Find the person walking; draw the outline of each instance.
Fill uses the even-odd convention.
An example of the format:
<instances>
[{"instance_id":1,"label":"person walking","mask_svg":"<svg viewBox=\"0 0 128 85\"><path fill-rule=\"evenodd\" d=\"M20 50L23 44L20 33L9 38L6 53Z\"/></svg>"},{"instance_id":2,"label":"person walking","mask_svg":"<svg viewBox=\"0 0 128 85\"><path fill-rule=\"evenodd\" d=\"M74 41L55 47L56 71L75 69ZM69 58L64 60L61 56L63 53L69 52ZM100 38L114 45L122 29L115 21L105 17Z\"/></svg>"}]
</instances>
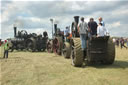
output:
<instances>
[{"instance_id":1,"label":"person walking","mask_svg":"<svg viewBox=\"0 0 128 85\"><path fill-rule=\"evenodd\" d=\"M7 40L5 40L4 47L4 54L3 58L8 58L8 54L9 46Z\"/></svg>"},{"instance_id":2,"label":"person walking","mask_svg":"<svg viewBox=\"0 0 128 85\"><path fill-rule=\"evenodd\" d=\"M123 38L122 37L120 41L121 49L124 47L127 49L128 48L124 45L125 43L125 42Z\"/></svg>"},{"instance_id":3,"label":"person walking","mask_svg":"<svg viewBox=\"0 0 128 85\"><path fill-rule=\"evenodd\" d=\"M93 18L90 18L90 22L89 20L88 25L89 29L88 27L90 35L91 36L95 35L96 37L97 33L97 26L98 26L96 22L95 22Z\"/></svg>"},{"instance_id":4,"label":"person walking","mask_svg":"<svg viewBox=\"0 0 128 85\"><path fill-rule=\"evenodd\" d=\"M78 26L78 30L80 35L81 42L81 46L83 53L83 59L87 58L86 57L86 51L87 45L86 47L87 42L87 38L88 24L84 21L84 17L81 17L81 22Z\"/></svg>"}]
</instances>

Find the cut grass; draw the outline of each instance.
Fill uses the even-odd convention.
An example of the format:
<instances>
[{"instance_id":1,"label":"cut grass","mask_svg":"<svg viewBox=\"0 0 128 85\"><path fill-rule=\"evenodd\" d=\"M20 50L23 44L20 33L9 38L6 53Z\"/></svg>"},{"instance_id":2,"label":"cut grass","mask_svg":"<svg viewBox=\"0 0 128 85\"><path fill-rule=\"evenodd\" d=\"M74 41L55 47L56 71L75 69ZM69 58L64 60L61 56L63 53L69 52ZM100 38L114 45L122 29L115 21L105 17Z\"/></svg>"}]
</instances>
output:
<instances>
[{"instance_id":1,"label":"cut grass","mask_svg":"<svg viewBox=\"0 0 128 85\"><path fill-rule=\"evenodd\" d=\"M46 52L38 52L34 53L28 52L15 52L9 53L9 58L7 59L2 59L2 57L0 58L1 70L0 72L1 76L0 81L1 79L2 85L127 85L128 83L128 50L124 49L116 48L116 60L113 65L102 65L88 66L84 66L80 68L73 67L71 64L71 59L66 59L62 56L59 56L52 53L51 54Z\"/></svg>"}]
</instances>

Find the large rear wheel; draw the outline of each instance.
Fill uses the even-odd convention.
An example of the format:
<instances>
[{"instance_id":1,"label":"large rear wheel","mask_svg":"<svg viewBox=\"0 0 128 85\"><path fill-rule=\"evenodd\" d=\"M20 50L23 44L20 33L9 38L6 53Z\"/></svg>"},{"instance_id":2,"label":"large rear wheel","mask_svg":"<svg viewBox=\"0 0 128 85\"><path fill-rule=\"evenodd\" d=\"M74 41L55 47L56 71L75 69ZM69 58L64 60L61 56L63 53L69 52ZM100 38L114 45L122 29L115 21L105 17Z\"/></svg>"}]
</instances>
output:
<instances>
[{"instance_id":1,"label":"large rear wheel","mask_svg":"<svg viewBox=\"0 0 128 85\"><path fill-rule=\"evenodd\" d=\"M80 38L74 38L71 40L72 50L71 55L72 61L72 65L77 67L81 67L83 63L83 55L81 47L81 43L80 40L81 42Z\"/></svg>"},{"instance_id":2,"label":"large rear wheel","mask_svg":"<svg viewBox=\"0 0 128 85\"><path fill-rule=\"evenodd\" d=\"M113 64L113 63L115 59L115 45L112 41L112 39L110 39L109 38L108 43L106 51L107 52L106 55L105 64Z\"/></svg>"},{"instance_id":3,"label":"large rear wheel","mask_svg":"<svg viewBox=\"0 0 128 85\"><path fill-rule=\"evenodd\" d=\"M31 38L26 41L27 45L26 43L27 47L26 45L28 51L35 52L36 50L36 41L32 38Z\"/></svg>"},{"instance_id":4,"label":"large rear wheel","mask_svg":"<svg viewBox=\"0 0 128 85\"><path fill-rule=\"evenodd\" d=\"M53 41L53 52L59 55L61 55L62 51L63 43L62 37L56 37Z\"/></svg>"}]
</instances>

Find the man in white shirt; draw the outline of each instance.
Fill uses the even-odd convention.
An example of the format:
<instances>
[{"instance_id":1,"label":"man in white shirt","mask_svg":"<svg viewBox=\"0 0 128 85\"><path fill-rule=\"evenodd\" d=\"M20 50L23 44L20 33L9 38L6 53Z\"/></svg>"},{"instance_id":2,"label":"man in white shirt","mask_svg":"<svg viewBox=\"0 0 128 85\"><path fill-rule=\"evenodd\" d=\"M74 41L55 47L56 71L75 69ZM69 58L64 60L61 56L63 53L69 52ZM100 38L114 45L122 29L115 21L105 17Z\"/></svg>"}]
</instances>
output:
<instances>
[{"instance_id":1,"label":"man in white shirt","mask_svg":"<svg viewBox=\"0 0 128 85\"><path fill-rule=\"evenodd\" d=\"M102 23L99 23L99 25L97 29L97 37L102 37L107 35L107 31L105 27L101 25L103 24Z\"/></svg>"}]
</instances>

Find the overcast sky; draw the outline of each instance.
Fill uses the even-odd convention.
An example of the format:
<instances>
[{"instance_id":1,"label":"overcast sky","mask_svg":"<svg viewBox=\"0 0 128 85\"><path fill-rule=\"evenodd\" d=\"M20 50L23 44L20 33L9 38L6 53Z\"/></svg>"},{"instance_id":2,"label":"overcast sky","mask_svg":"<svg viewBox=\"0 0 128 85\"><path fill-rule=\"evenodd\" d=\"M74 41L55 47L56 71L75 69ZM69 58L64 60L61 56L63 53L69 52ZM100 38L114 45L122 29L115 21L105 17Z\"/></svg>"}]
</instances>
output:
<instances>
[{"instance_id":1,"label":"overcast sky","mask_svg":"<svg viewBox=\"0 0 128 85\"><path fill-rule=\"evenodd\" d=\"M99 1L94 0L92 1L73 1L63 0L53 1L55 0L49 1L44 1L24 0L26 1L21 0L15 1L17 0L2 0L0 6L1 11L0 14L1 17L0 18L1 27L0 29L1 33L0 34L3 40L4 39L15 36L14 35L13 27L14 23L16 26L17 24L18 30L26 30L30 33L31 32L39 33L37 34L43 33L44 30L48 31L48 32L51 37L51 25L50 18L53 18L55 22L56 20L58 23L58 27L62 29L63 29L67 26L71 25L71 24L73 20L73 16L77 15L85 18L85 21L88 22L89 20L89 18L93 17L98 24L98 17L102 16L106 26L106 27L109 31L111 36L119 36L128 37L128 1L118 0L117 2L116 0L110 1L111 0Z\"/></svg>"}]
</instances>

